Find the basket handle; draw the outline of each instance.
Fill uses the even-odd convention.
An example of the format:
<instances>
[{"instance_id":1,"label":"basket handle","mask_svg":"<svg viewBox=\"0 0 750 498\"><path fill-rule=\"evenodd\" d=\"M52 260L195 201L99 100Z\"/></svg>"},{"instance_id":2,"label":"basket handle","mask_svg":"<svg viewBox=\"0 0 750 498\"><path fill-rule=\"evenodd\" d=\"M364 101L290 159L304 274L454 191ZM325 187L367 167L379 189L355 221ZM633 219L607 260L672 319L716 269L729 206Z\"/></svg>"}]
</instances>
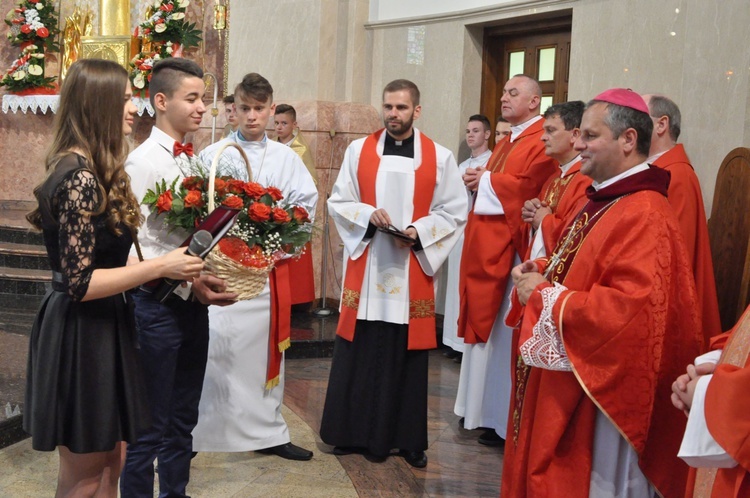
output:
<instances>
[{"instance_id":1,"label":"basket handle","mask_svg":"<svg viewBox=\"0 0 750 498\"><path fill-rule=\"evenodd\" d=\"M215 176L220 158L224 152L229 147L235 147L239 152L246 165L248 174L248 181L253 181L253 175L249 160L245 152L240 145L234 142L228 142L219 147L212 161L209 174L208 199L208 212L211 213L215 208L214 194L215 192Z\"/></svg>"}]
</instances>

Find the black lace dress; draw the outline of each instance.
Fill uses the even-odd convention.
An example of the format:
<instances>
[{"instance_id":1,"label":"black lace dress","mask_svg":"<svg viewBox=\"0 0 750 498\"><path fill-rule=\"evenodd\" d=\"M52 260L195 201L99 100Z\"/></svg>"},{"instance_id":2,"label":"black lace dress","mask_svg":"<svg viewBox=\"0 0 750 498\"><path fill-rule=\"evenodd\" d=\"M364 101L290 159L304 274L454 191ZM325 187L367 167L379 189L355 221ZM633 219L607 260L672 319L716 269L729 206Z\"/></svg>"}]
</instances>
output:
<instances>
[{"instance_id":1,"label":"black lace dress","mask_svg":"<svg viewBox=\"0 0 750 498\"><path fill-rule=\"evenodd\" d=\"M62 444L77 454L112 450L118 441L134 441L138 431L149 426L149 410L139 362L132 310L123 294L83 302L93 269L125 266L133 239L127 227L122 227L122 235L116 236L106 225L105 215L87 217L82 213L94 211L101 197L96 179L79 156L72 154L64 158L45 182L38 196L42 218L44 240L53 274L52 290L46 294L32 329L28 361L23 427L32 436L33 449L49 451Z\"/></svg>"}]
</instances>

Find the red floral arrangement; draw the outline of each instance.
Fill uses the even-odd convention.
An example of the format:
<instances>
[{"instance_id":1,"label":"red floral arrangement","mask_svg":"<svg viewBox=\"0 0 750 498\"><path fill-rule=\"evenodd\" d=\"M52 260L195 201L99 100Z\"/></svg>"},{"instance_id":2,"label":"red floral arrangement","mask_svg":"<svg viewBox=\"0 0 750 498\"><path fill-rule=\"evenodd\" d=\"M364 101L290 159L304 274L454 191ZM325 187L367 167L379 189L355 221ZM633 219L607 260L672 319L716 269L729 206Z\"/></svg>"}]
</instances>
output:
<instances>
[{"instance_id":1,"label":"red floral arrangement","mask_svg":"<svg viewBox=\"0 0 750 498\"><path fill-rule=\"evenodd\" d=\"M55 2L51 0L20 0L17 7L9 12L4 20L9 27L7 37L13 45L22 45L26 43L34 43L49 52L55 52L60 49L57 43L58 27L58 14L55 10Z\"/></svg>"},{"instance_id":2,"label":"red floral arrangement","mask_svg":"<svg viewBox=\"0 0 750 498\"><path fill-rule=\"evenodd\" d=\"M274 186L265 187L255 182L247 182L228 176L215 178L214 199L215 204L241 210L233 227L219 244L221 251L228 257L244 266L256 268L267 267L288 254L299 254L311 237L312 224L306 208L283 203L284 198L282 192ZM202 175L188 176L182 180L176 179L169 185L164 179L144 196L143 203L165 216L165 223L172 228L180 228L191 231L208 215L208 178Z\"/></svg>"}]
</instances>

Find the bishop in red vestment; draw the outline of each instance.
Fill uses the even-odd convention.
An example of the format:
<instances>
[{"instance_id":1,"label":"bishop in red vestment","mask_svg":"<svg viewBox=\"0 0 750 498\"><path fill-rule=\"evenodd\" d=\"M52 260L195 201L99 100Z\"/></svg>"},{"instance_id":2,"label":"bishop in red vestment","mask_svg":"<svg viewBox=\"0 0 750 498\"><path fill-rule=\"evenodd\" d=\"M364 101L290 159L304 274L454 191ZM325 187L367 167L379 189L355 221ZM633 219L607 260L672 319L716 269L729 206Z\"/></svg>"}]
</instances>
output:
<instances>
[{"instance_id":1,"label":"bishop in red vestment","mask_svg":"<svg viewBox=\"0 0 750 498\"><path fill-rule=\"evenodd\" d=\"M588 202L568 223L550 258L526 262L512 270L520 302L526 305L520 332L520 355L529 369L517 382L504 460L502 497L662 496L675 498L684 494L688 468L676 455L684 424L670 404L670 383L699 350L701 337L692 274L679 226L666 198L669 177L664 171L646 165L652 126L643 98L629 90L615 89L602 93L587 105L576 147L582 156L581 171L595 181L587 192Z\"/></svg>"}]
</instances>

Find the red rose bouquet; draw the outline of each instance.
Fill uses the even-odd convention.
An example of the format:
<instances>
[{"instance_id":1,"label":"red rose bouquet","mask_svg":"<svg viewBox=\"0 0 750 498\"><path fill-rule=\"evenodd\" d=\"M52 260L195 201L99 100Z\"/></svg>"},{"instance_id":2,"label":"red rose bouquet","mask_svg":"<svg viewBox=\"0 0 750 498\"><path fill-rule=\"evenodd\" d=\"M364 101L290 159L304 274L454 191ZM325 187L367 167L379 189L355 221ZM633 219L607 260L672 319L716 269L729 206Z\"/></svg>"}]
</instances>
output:
<instances>
[{"instance_id":1,"label":"red rose bouquet","mask_svg":"<svg viewBox=\"0 0 750 498\"><path fill-rule=\"evenodd\" d=\"M246 182L230 176L215 177L214 194L214 204L241 210L233 227L219 243L219 247L224 255L246 267L263 268L272 267L275 262L288 255L298 255L311 237L312 224L308 213L304 207L284 203L283 193L274 186L265 187L253 181ZM181 179L176 179L168 184L164 179L144 196L143 203L150 206L158 215L164 215L165 223L172 228L181 228L191 231L208 215L209 180L206 174L200 173Z\"/></svg>"}]
</instances>

